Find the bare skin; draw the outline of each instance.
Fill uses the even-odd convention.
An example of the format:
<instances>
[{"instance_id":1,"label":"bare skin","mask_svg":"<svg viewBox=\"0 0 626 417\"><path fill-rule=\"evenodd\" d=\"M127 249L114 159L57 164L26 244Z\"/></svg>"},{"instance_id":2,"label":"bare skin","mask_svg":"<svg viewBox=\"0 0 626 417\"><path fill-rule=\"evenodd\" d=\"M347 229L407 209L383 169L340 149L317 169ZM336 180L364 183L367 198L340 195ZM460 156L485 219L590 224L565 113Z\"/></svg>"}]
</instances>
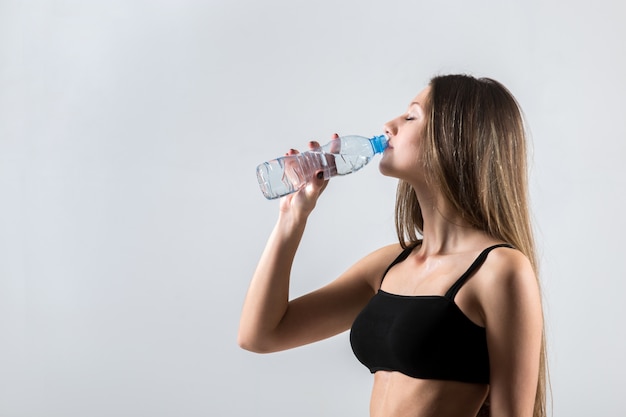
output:
<instances>
[{"instance_id":1,"label":"bare skin","mask_svg":"<svg viewBox=\"0 0 626 417\"><path fill-rule=\"evenodd\" d=\"M475 416L487 395L488 387L479 385L446 381L422 380L409 377L397 372L380 372L375 373L370 408L371 417L404 416L437 417L442 416Z\"/></svg>"},{"instance_id":2,"label":"bare skin","mask_svg":"<svg viewBox=\"0 0 626 417\"><path fill-rule=\"evenodd\" d=\"M321 340L348 330L359 313L378 289L401 295L443 295L483 249L498 242L480 230L469 227L436 189L430 189L420 174L420 152L423 105L429 92L427 88L412 101L407 113L384 125L391 142L380 163L381 173L409 181L418 196L424 220L423 242L406 260L391 269L381 284L380 279L385 269L401 251L400 244L386 246L366 256L326 286L293 300L288 299L291 267L308 218L328 182L316 179L304 189L281 200L278 220L253 276L243 307L239 332L239 343L242 348L261 353L288 349ZM370 407L370 417L474 417L489 393L492 416L531 416L538 375L542 326L541 305L538 287L530 261L515 249L499 248L493 251L482 266L457 294L455 301L463 313L476 324L486 328L490 363L490 385L412 378L397 372L375 372ZM320 146L313 142L310 147Z\"/></svg>"}]
</instances>

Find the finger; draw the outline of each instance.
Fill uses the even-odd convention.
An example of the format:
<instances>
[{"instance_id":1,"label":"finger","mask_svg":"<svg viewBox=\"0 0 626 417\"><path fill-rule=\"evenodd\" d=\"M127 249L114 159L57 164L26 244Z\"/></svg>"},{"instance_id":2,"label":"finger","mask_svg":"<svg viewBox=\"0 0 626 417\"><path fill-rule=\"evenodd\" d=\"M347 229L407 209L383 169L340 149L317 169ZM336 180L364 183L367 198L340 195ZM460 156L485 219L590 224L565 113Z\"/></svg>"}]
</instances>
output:
<instances>
[{"instance_id":1,"label":"finger","mask_svg":"<svg viewBox=\"0 0 626 417\"><path fill-rule=\"evenodd\" d=\"M328 183L328 179L324 179L324 174L322 170L317 171L313 178L311 179L307 188L309 191L315 193L319 195L326 187Z\"/></svg>"},{"instance_id":2,"label":"finger","mask_svg":"<svg viewBox=\"0 0 626 417\"><path fill-rule=\"evenodd\" d=\"M330 181L327 179L325 180L321 180L322 183L319 189L319 194L321 194L325 189L328 185ZM319 178L318 181L320 181Z\"/></svg>"},{"instance_id":3,"label":"finger","mask_svg":"<svg viewBox=\"0 0 626 417\"><path fill-rule=\"evenodd\" d=\"M321 146L318 141L310 141L308 145L310 150L317 150L322 147Z\"/></svg>"},{"instance_id":4,"label":"finger","mask_svg":"<svg viewBox=\"0 0 626 417\"><path fill-rule=\"evenodd\" d=\"M336 132L332 137L332 140L330 144L330 153L335 154L336 154L340 153L341 147L341 141L339 140L339 136Z\"/></svg>"}]
</instances>

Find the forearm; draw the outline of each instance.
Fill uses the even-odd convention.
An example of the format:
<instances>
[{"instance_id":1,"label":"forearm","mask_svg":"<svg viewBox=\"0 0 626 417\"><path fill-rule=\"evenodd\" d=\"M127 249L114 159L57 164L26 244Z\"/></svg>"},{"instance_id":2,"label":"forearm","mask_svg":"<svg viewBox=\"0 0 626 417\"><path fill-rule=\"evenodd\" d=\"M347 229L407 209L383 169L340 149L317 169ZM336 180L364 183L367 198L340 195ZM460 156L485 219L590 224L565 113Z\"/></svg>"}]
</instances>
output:
<instances>
[{"instance_id":1,"label":"forearm","mask_svg":"<svg viewBox=\"0 0 626 417\"><path fill-rule=\"evenodd\" d=\"M288 213L281 213L265 247L254 274L245 299L240 320L239 335L239 345L245 349L260 352L271 350L272 337L276 332L287 310L289 301L289 292L290 274L294 258L306 225L306 218L299 218Z\"/></svg>"}]
</instances>

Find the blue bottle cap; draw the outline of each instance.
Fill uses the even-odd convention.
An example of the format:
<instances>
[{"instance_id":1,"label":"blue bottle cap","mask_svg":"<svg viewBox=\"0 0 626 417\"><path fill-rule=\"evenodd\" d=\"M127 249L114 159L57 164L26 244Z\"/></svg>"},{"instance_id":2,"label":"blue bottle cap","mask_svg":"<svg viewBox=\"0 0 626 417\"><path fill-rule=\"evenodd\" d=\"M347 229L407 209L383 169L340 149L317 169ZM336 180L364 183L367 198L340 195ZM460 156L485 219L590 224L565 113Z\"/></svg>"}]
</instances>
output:
<instances>
[{"instance_id":1,"label":"blue bottle cap","mask_svg":"<svg viewBox=\"0 0 626 417\"><path fill-rule=\"evenodd\" d=\"M380 153L382 153L388 146L388 139L386 135L380 135L374 137L370 139L370 143L371 143L375 154Z\"/></svg>"}]
</instances>

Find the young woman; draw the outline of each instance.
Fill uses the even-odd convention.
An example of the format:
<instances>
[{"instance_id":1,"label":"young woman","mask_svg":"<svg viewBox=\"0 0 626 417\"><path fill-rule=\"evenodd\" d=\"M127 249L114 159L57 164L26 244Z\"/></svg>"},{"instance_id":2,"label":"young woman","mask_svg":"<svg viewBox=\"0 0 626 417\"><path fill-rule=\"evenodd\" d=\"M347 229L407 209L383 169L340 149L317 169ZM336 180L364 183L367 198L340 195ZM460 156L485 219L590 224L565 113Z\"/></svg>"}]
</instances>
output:
<instances>
[{"instance_id":1,"label":"young woman","mask_svg":"<svg viewBox=\"0 0 626 417\"><path fill-rule=\"evenodd\" d=\"M409 105L405 113L384 125L390 142L379 164L381 173L399 179L396 206L396 226L399 243L386 246L364 257L331 283L294 300L288 299L291 266L308 218L327 183L318 179L300 191L281 199L278 219L253 277L243 306L239 334L240 347L256 352L271 352L287 349L324 339L350 329L350 339L355 356L375 375L369 411L372 417L545 416L545 381L542 307L527 200L526 146L523 121L518 104L506 88L494 80L460 75L437 76Z\"/></svg>"}]
</instances>

